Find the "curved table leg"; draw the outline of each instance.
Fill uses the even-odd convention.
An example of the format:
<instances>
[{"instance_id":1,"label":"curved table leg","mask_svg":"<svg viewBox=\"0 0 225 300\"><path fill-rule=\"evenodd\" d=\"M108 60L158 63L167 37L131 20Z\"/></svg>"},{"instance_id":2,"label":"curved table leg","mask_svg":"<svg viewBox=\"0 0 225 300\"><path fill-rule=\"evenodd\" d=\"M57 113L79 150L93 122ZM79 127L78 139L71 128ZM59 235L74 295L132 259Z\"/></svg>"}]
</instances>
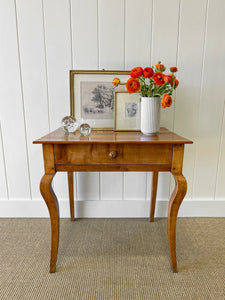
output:
<instances>
[{"instance_id":1,"label":"curved table leg","mask_svg":"<svg viewBox=\"0 0 225 300\"><path fill-rule=\"evenodd\" d=\"M50 273L54 273L56 265L58 249L59 237L59 210L58 201L56 196L52 188L52 180L55 174L45 174L42 178L40 184L40 189L42 196L44 199L48 208L50 217L51 225L51 250L50 269Z\"/></svg>"},{"instance_id":2,"label":"curved table leg","mask_svg":"<svg viewBox=\"0 0 225 300\"><path fill-rule=\"evenodd\" d=\"M173 272L177 272L176 251L176 224L178 211L181 204L183 200L187 190L187 183L185 177L181 174L171 174L174 176L175 182L175 186L174 190L170 199L168 213L168 238L170 255L172 268Z\"/></svg>"}]
</instances>

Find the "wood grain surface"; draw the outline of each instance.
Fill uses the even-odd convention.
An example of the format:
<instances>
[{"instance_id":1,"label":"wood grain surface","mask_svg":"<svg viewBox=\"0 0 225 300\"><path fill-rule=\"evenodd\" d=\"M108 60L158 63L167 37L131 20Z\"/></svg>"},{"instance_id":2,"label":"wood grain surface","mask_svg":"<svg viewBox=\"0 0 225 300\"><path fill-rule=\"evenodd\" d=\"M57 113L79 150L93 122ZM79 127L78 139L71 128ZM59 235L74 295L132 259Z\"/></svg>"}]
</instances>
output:
<instances>
[{"instance_id":1,"label":"wood grain surface","mask_svg":"<svg viewBox=\"0 0 225 300\"><path fill-rule=\"evenodd\" d=\"M168 220L168 238L172 270L177 273L176 250L176 224L178 211L187 190L187 183L185 178L182 173L184 149L184 144L192 142L171 132L164 128L161 128L160 133L155 136L146 137L143 142L143 134L135 132L107 132L99 131L93 132L89 137L84 139L77 133L71 135L65 134L61 128L36 141L37 144L43 143L43 153L45 172L40 184L40 191L48 207L51 221L51 238L52 242L51 249L50 272L55 272L59 239L59 214L58 201L51 185L53 177L57 171L68 171L68 182L71 220L74 221L74 199L73 176L73 171L153 171L150 216L150 221L154 222L154 215L157 191L158 175L158 171L170 171L174 177L176 184L169 203Z\"/></svg>"},{"instance_id":2,"label":"wood grain surface","mask_svg":"<svg viewBox=\"0 0 225 300\"><path fill-rule=\"evenodd\" d=\"M77 143L81 144L92 143L126 143L133 144L131 143L152 144L192 144L193 142L170 131L165 128L160 128L160 132L158 134L150 136L143 135L141 132L126 132L104 131L92 131L90 136L85 137L80 135L78 131L72 134L65 134L61 128L60 128L46 135L41 138L34 141L33 143L38 144L50 143L57 144L70 144Z\"/></svg>"}]
</instances>

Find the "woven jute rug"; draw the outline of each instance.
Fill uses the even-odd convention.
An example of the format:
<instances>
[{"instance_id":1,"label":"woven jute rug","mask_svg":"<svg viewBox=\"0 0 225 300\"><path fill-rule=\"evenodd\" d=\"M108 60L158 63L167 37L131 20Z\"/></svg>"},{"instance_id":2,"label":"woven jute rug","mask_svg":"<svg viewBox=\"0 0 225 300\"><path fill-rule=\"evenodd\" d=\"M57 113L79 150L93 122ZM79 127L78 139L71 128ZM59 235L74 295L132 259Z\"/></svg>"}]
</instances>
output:
<instances>
[{"instance_id":1,"label":"woven jute rug","mask_svg":"<svg viewBox=\"0 0 225 300\"><path fill-rule=\"evenodd\" d=\"M225 218L179 218L177 224L177 251L178 273L171 273L167 236L167 219L156 219L154 223L149 223L147 219L82 219L72 222L68 219L60 219L60 241L56 273L49 274L50 244L50 219L0 219L0 299L20 300L67 299L95 299L99 300L112 299L206 299L225 300Z\"/></svg>"}]
</instances>

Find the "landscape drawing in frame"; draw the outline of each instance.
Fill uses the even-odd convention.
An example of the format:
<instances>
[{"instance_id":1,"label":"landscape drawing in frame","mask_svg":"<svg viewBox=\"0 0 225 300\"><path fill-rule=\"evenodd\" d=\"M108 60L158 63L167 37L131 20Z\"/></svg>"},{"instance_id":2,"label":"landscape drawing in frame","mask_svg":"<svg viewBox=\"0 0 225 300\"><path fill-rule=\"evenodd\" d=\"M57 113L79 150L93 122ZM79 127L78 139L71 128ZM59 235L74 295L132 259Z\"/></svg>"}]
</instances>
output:
<instances>
[{"instance_id":1,"label":"landscape drawing in frame","mask_svg":"<svg viewBox=\"0 0 225 300\"><path fill-rule=\"evenodd\" d=\"M115 90L124 90L126 86L122 85L117 87L113 86L112 82L115 77L119 77L122 82L126 82L130 76L130 71L110 71L100 70L102 71L94 70L70 70L70 114L78 119L78 121L88 123L93 129L98 130L114 130L114 98Z\"/></svg>"}]
</instances>

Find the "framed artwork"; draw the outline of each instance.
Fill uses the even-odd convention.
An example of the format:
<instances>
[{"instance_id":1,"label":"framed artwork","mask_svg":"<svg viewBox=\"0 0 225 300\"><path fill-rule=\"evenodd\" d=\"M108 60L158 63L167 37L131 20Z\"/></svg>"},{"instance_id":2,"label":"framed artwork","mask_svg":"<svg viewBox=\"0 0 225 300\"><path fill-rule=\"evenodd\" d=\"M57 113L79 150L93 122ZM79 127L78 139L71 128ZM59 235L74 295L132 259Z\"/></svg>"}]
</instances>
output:
<instances>
[{"instance_id":1,"label":"framed artwork","mask_svg":"<svg viewBox=\"0 0 225 300\"><path fill-rule=\"evenodd\" d=\"M120 78L121 82L126 82L130 75L130 71L110 71L100 70L102 71L94 70L70 70L70 114L75 117L79 120L83 120L89 124L93 129L98 130L110 130L114 129L114 94L116 90L126 90L124 85L116 87L115 88L112 84L113 79L116 77Z\"/></svg>"},{"instance_id":2,"label":"framed artwork","mask_svg":"<svg viewBox=\"0 0 225 300\"><path fill-rule=\"evenodd\" d=\"M141 106L140 95L136 93L132 94L130 94L126 91L115 91L115 111L114 126L114 130L119 131L139 131L140 129L140 120Z\"/></svg>"}]
</instances>

